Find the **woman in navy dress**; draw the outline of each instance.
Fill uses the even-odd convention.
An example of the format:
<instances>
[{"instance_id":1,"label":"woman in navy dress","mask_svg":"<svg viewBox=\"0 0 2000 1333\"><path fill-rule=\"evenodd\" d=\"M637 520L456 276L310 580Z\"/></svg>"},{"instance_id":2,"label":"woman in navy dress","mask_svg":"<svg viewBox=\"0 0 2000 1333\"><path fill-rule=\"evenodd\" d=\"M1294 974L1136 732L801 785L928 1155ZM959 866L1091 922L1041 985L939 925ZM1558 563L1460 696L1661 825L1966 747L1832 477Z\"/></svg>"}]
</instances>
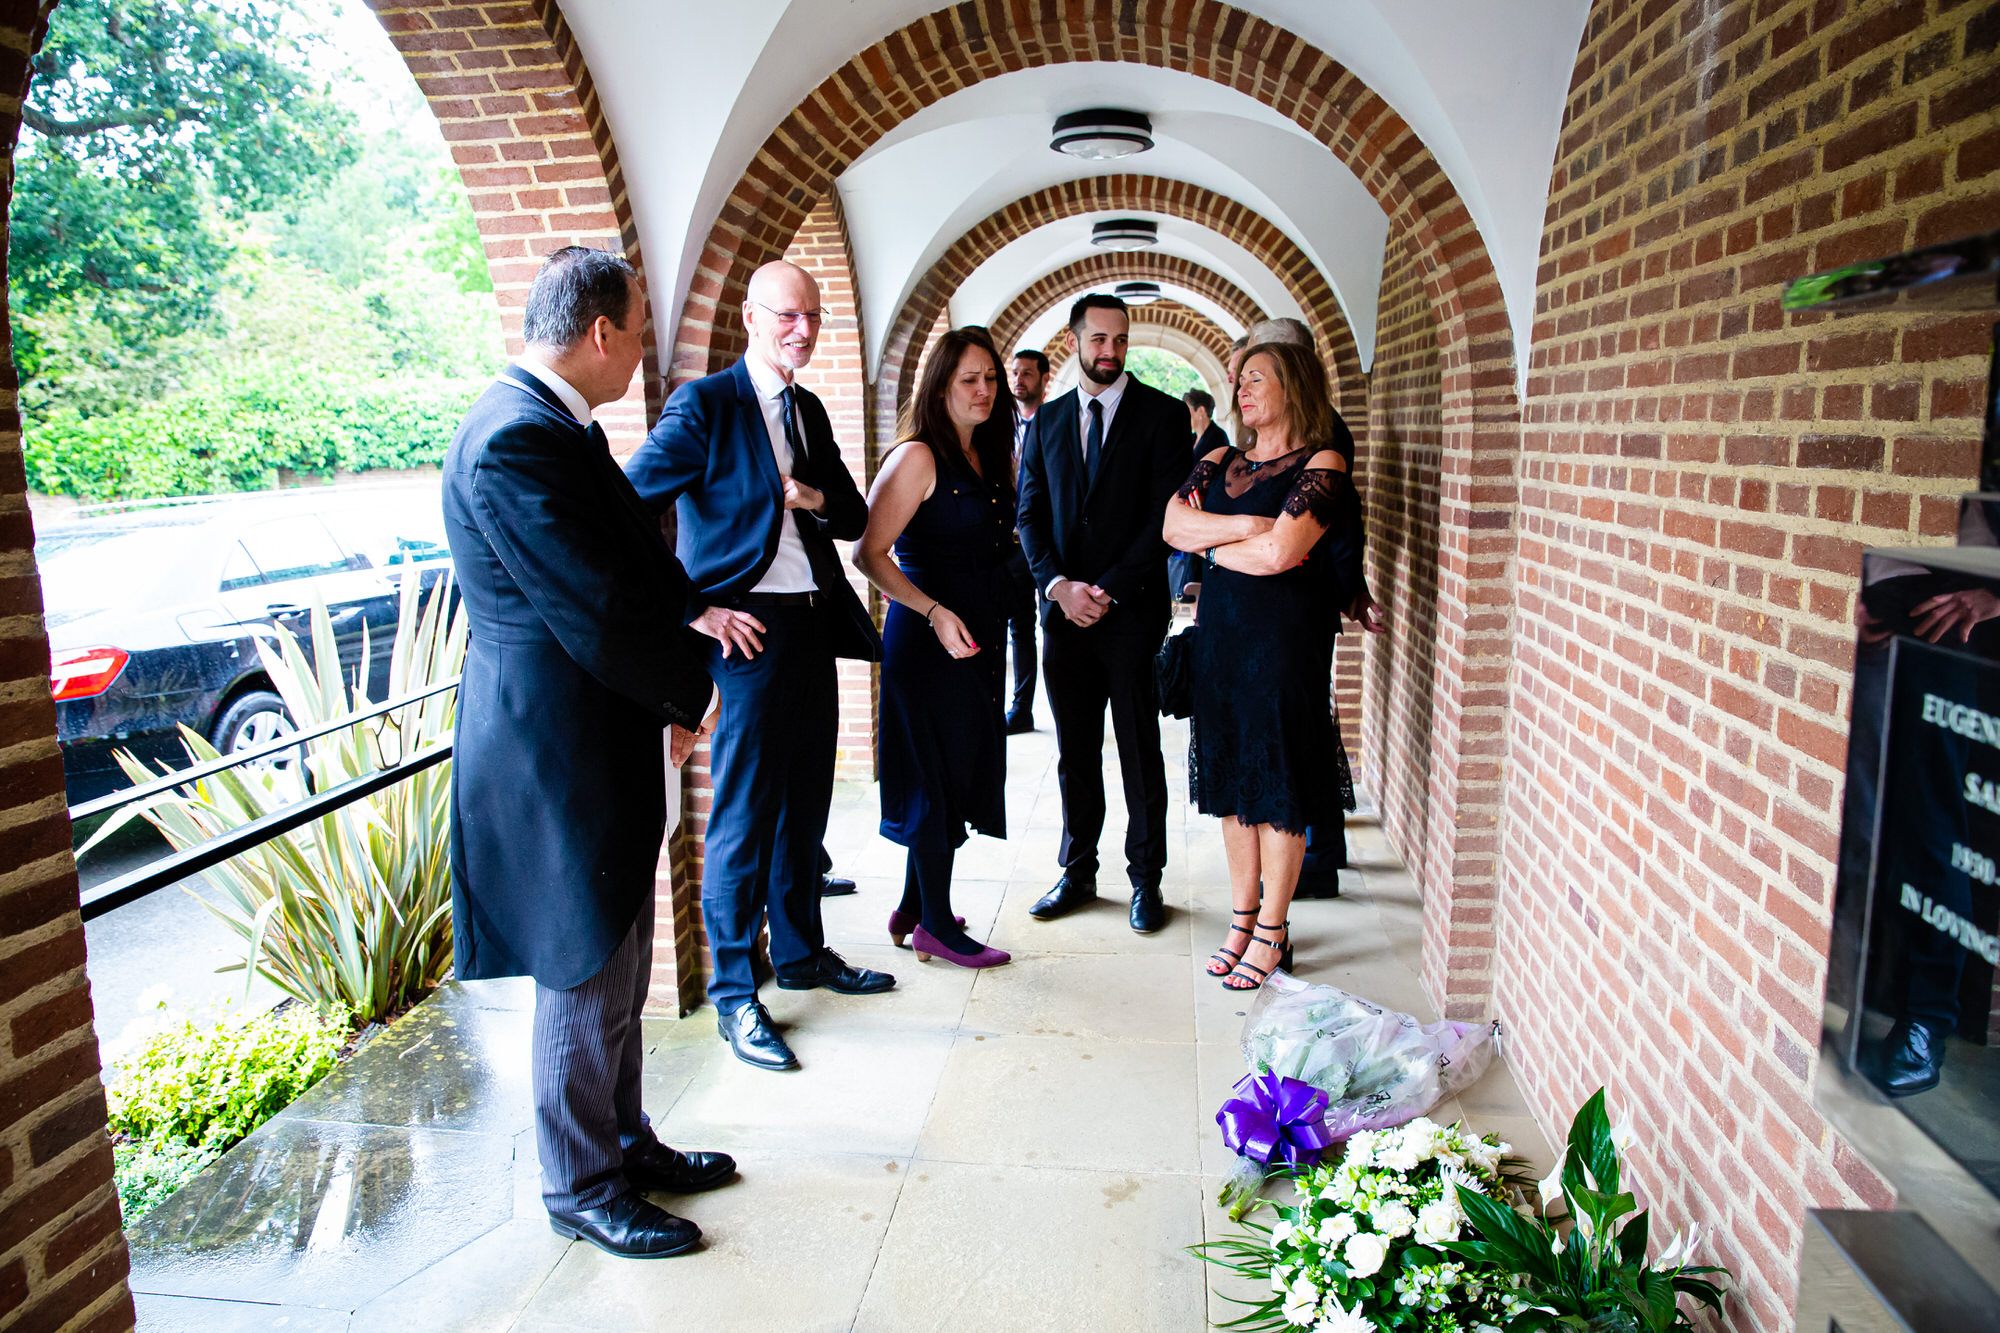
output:
<instances>
[{"instance_id":1,"label":"woman in navy dress","mask_svg":"<svg viewBox=\"0 0 2000 1333\"><path fill-rule=\"evenodd\" d=\"M883 628L880 760L881 834L908 849L904 894L888 925L894 943L911 934L920 961L937 958L971 969L1006 963L1010 955L973 941L951 909L950 884L955 851L971 830L1005 838L1004 640L1010 583L1006 563L1013 550L1012 406L996 349L984 329L950 330L932 351L897 444L886 458L869 495L869 523L855 550L855 565L891 602Z\"/></svg>"},{"instance_id":2,"label":"woman in navy dress","mask_svg":"<svg viewBox=\"0 0 2000 1333\"><path fill-rule=\"evenodd\" d=\"M1292 345L1265 343L1248 349L1238 379L1238 402L1245 446L1209 450L1167 510L1163 532L1169 544L1207 561L1192 657L1193 710L1189 768L1192 799L1201 811L1221 817L1236 922L1206 970L1232 989L1255 989L1278 966L1291 966L1288 914L1311 826L1336 826L1354 805L1351 780L1330 700L1331 668L1340 610L1353 600L1342 571L1354 569L1362 516L1344 457L1332 446L1337 418L1329 402L1323 370L1310 352Z\"/></svg>"}]
</instances>

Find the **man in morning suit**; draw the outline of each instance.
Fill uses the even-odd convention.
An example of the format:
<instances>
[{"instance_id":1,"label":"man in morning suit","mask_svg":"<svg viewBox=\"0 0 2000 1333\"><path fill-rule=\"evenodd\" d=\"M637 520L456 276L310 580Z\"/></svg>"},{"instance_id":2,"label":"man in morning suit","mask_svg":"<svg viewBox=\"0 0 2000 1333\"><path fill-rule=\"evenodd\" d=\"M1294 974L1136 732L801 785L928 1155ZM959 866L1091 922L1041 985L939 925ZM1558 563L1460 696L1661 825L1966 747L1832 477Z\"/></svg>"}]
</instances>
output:
<instances>
[{"instance_id":1,"label":"man in morning suit","mask_svg":"<svg viewBox=\"0 0 2000 1333\"><path fill-rule=\"evenodd\" d=\"M799 1063L758 1000L750 956L767 909L778 986L868 995L893 988L894 977L850 965L825 946L821 915L821 847L831 800L838 718L835 657L881 660L882 642L847 579L832 541L859 539L867 523L867 506L841 459L824 406L793 377L810 359L823 317L818 286L806 271L780 260L753 273L742 310L751 348L731 369L684 385L672 395L650 436L625 466L638 493L657 513L676 508L679 553L694 584L686 623L709 638L707 660L720 692L721 714L711 747L713 802L706 835L702 906L713 962L709 991L722 1033L739 1059L762 1069L793 1069Z\"/></svg>"},{"instance_id":2,"label":"man in morning suit","mask_svg":"<svg viewBox=\"0 0 2000 1333\"><path fill-rule=\"evenodd\" d=\"M1037 919L1053 919L1096 897L1097 847L1106 812L1102 775L1103 713L1110 707L1127 808L1126 861L1132 889L1130 924L1141 933L1157 932L1166 922L1160 887L1166 856L1167 792L1152 666L1170 617L1162 525L1166 503L1189 474L1192 437L1184 405L1124 373L1130 321L1125 304L1114 297L1092 293L1073 304L1069 326L1081 372L1077 389L1045 403L1023 433L1017 531L1045 605L1043 675L1056 725L1064 828L1059 853L1064 874L1030 910Z\"/></svg>"},{"instance_id":3,"label":"man in morning suit","mask_svg":"<svg viewBox=\"0 0 2000 1333\"><path fill-rule=\"evenodd\" d=\"M525 353L473 404L445 456L443 491L445 525L470 631L457 708L450 847L457 975L463 980L528 975L536 980L531 1061L543 1197L554 1231L626 1257L659 1257L692 1248L701 1231L649 1202L639 1191L693 1192L723 1183L736 1167L724 1153L679 1153L657 1141L641 1106L642 1008L651 972L655 870L666 821L662 730L672 726L671 762L684 762L712 691L699 638L682 627L688 579L615 461L592 408L622 397L640 360L644 301L630 265L614 254L572 247L551 254L533 283L525 309Z\"/></svg>"}]
</instances>

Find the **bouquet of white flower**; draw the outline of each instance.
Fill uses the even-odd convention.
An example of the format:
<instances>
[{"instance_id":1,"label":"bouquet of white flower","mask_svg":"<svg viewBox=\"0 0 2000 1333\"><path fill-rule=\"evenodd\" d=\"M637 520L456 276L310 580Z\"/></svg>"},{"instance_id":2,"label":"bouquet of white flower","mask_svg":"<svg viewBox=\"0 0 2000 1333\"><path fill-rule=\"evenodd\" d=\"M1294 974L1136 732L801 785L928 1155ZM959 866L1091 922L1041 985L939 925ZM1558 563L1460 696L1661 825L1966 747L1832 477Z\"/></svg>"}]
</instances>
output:
<instances>
[{"instance_id":1,"label":"bouquet of white flower","mask_svg":"<svg viewBox=\"0 0 2000 1333\"><path fill-rule=\"evenodd\" d=\"M1456 1258L1441 1247L1459 1239L1466 1226L1460 1187L1507 1206L1508 1191L1518 1182L1504 1142L1419 1118L1398 1128L1353 1134L1340 1161L1313 1166L1295 1176L1296 1203L1275 1208L1279 1220L1272 1226L1246 1220L1244 1237L1192 1247L1207 1261L1261 1283L1267 1279L1274 1294L1259 1301L1237 1300L1248 1312L1222 1326L1250 1330L1310 1329L1312 1333L1497 1333L1528 1306L1516 1294L1513 1280Z\"/></svg>"}]
</instances>

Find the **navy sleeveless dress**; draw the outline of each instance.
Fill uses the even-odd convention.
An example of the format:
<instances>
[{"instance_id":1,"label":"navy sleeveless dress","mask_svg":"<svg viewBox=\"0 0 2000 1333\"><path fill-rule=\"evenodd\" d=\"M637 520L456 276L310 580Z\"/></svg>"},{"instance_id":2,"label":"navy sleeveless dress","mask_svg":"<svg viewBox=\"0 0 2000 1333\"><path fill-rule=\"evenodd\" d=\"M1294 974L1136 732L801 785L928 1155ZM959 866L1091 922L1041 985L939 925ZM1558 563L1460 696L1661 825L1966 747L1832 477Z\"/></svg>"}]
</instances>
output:
<instances>
[{"instance_id":1,"label":"navy sleeveless dress","mask_svg":"<svg viewBox=\"0 0 2000 1333\"><path fill-rule=\"evenodd\" d=\"M939 463L936 487L911 518L893 549L903 572L918 588L961 618L981 651L969 658L952 659L923 615L894 602L889 607L884 627L879 774L882 836L904 847L955 848L966 840L968 828L996 838L1005 838L1005 634L1009 577L1005 564L1015 549L1013 491L1006 481L984 481L960 460L932 450Z\"/></svg>"},{"instance_id":2,"label":"navy sleeveless dress","mask_svg":"<svg viewBox=\"0 0 2000 1333\"><path fill-rule=\"evenodd\" d=\"M1192 657L1193 706L1189 763L1191 798L1201 812L1302 835L1312 826L1336 826L1355 805L1351 777L1331 701L1331 666L1345 593L1337 574L1342 558L1362 532L1359 498L1346 472L1304 468L1316 447L1257 464L1232 446L1220 462L1200 462L1181 494L1199 494L1204 513L1267 516L1310 513L1328 528L1300 564L1274 575L1251 575L1216 566L1204 571Z\"/></svg>"}]
</instances>

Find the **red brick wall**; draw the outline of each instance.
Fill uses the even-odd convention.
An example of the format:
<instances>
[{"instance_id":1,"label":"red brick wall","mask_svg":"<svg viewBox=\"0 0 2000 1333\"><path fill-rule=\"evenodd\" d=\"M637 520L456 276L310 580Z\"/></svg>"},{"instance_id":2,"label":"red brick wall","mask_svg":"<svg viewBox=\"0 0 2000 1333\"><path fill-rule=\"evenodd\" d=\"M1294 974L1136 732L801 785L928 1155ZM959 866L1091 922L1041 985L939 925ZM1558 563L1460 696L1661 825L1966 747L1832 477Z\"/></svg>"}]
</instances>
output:
<instances>
[{"instance_id":1,"label":"red brick wall","mask_svg":"<svg viewBox=\"0 0 2000 1333\"><path fill-rule=\"evenodd\" d=\"M1513 1033L1509 1049L1545 1122L1558 1122L1601 1082L1639 1130L1636 1181L1657 1209L1656 1234L1695 1220L1717 1228L1711 1255L1737 1270L1732 1328L1787 1330L1804 1208L1884 1204L1888 1191L1810 1108L1850 693L1852 614L1862 545L1949 541L1955 496L1973 484L1986 329L1979 320L1882 314L1787 319L1777 301L1788 277L2000 224L2000 7L1935 0L1857 5L1825 0L1697 4L1602 0L1593 7L1570 93L1548 208L1522 448L1515 639L1496 1005Z\"/></svg>"},{"instance_id":2,"label":"red brick wall","mask_svg":"<svg viewBox=\"0 0 2000 1333\"><path fill-rule=\"evenodd\" d=\"M867 436L868 398L861 328L854 286L851 253L837 194L831 193L811 212L784 257L811 272L819 284L826 315L812 361L798 376L798 382L819 396L828 410L844 461L865 494L872 480L876 458ZM836 776L845 779L873 780L876 774L874 747L877 674L874 664L843 659L839 664L841 722ZM880 619L879 598L848 558L846 566L849 582Z\"/></svg>"},{"instance_id":3,"label":"red brick wall","mask_svg":"<svg viewBox=\"0 0 2000 1333\"><path fill-rule=\"evenodd\" d=\"M129 1262L120 1224L95 1033L61 760L47 675L49 659L21 453L21 434L4 283L0 280L0 595L0 882L0 1329L127 1331L136 1318L125 1280ZM0 219L11 199L12 155L30 52L46 31L36 4L5 0L0 9L0 133L10 152L0 162ZM4 279L4 224L0 224L0 279Z\"/></svg>"},{"instance_id":4,"label":"red brick wall","mask_svg":"<svg viewBox=\"0 0 2000 1333\"><path fill-rule=\"evenodd\" d=\"M1013 347L1029 325L1046 312L1094 287L1129 280L1149 280L1179 286L1206 297L1246 327L1266 317L1261 307L1239 287L1203 265L1179 257L1143 251L1099 254L1074 262L1039 278L1009 303L991 323L996 344Z\"/></svg>"},{"instance_id":5,"label":"red brick wall","mask_svg":"<svg viewBox=\"0 0 2000 1333\"><path fill-rule=\"evenodd\" d=\"M1378 306L1376 358L1368 378L1368 419L1350 423L1358 440L1356 472L1368 529L1367 567L1370 585L1391 628L1383 635L1343 634L1342 647L1360 654L1360 705L1342 696L1342 717L1359 778L1376 800L1388 836L1398 847L1424 847L1433 755L1432 714L1438 605L1438 511L1442 439L1440 355L1437 330L1423 286L1421 268L1404 236L1390 236Z\"/></svg>"}]
</instances>

